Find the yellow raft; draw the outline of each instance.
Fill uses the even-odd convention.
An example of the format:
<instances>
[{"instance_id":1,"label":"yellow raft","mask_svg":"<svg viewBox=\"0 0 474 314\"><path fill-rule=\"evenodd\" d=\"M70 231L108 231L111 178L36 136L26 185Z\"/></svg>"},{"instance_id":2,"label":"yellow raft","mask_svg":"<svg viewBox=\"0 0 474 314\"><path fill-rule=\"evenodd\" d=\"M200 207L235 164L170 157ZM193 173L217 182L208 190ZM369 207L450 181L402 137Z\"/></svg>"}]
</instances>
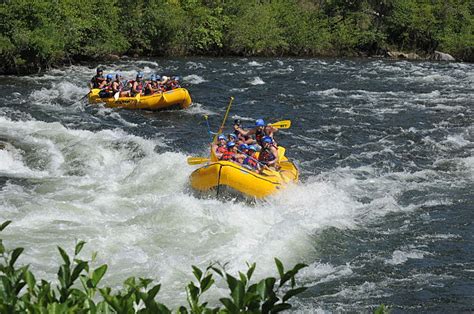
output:
<instances>
[{"instance_id":1,"label":"yellow raft","mask_svg":"<svg viewBox=\"0 0 474 314\"><path fill-rule=\"evenodd\" d=\"M105 103L106 107L116 108L135 109L158 110L173 107L179 107L184 109L190 106L192 102L189 92L184 88L178 88L173 90L146 96L138 95L135 97L121 97L116 100L112 97L108 98L100 98L99 95L100 89L92 89L88 96L89 103L93 104L98 103Z\"/></svg>"},{"instance_id":2,"label":"yellow raft","mask_svg":"<svg viewBox=\"0 0 474 314\"><path fill-rule=\"evenodd\" d=\"M196 170L191 174L190 179L191 187L196 190L202 192L207 192L216 190L218 195L223 188L248 197L259 198L264 198L281 190L289 183L298 181L298 171L295 165L284 156L285 149L282 146L278 147L280 168L278 171L270 170L264 170L262 174L246 168L236 163L229 161L219 161L213 153L211 153L211 158L208 164Z\"/></svg>"}]
</instances>

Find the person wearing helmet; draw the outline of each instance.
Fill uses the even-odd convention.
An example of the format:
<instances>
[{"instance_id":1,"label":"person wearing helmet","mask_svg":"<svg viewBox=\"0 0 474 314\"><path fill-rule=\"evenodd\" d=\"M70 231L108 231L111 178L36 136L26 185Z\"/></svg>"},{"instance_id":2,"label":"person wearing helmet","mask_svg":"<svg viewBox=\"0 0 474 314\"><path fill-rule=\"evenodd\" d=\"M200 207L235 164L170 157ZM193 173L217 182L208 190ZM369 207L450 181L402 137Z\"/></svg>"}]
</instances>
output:
<instances>
[{"instance_id":1,"label":"person wearing helmet","mask_svg":"<svg viewBox=\"0 0 474 314\"><path fill-rule=\"evenodd\" d=\"M264 165L275 168L276 170L278 167L277 163L278 161L278 151L276 147L273 143L273 142L272 138L268 136L264 136L262 139L262 148L259 155L259 161Z\"/></svg>"},{"instance_id":2,"label":"person wearing helmet","mask_svg":"<svg viewBox=\"0 0 474 314\"><path fill-rule=\"evenodd\" d=\"M134 97L139 94L143 94L144 89L143 72L138 72L136 76L136 80L134 81L132 81L131 93L131 97Z\"/></svg>"},{"instance_id":3,"label":"person wearing helmet","mask_svg":"<svg viewBox=\"0 0 474 314\"><path fill-rule=\"evenodd\" d=\"M242 143L238 145L238 148L237 153L234 158L234 159L237 163L242 164L247 156L248 145L244 143Z\"/></svg>"},{"instance_id":4,"label":"person wearing helmet","mask_svg":"<svg viewBox=\"0 0 474 314\"><path fill-rule=\"evenodd\" d=\"M227 151L226 143L227 145L227 143L225 135L222 134L217 137L217 143L213 143L212 145L212 149L218 159L221 159L222 155Z\"/></svg>"},{"instance_id":5,"label":"person wearing helmet","mask_svg":"<svg viewBox=\"0 0 474 314\"><path fill-rule=\"evenodd\" d=\"M222 155L220 159L220 160L227 161L234 161L237 151L237 147L235 143L236 142L229 141L227 144L227 149Z\"/></svg>"},{"instance_id":6,"label":"person wearing helmet","mask_svg":"<svg viewBox=\"0 0 474 314\"><path fill-rule=\"evenodd\" d=\"M154 94L155 90L154 91L153 84L157 83L156 82L156 75L154 74L152 74L150 78L150 80L145 82L144 93L144 95L150 95Z\"/></svg>"},{"instance_id":7,"label":"person wearing helmet","mask_svg":"<svg viewBox=\"0 0 474 314\"><path fill-rule=\"evenodd\" d=\"M234 130L236 131L243 136L248 136L255 135L255 139L257 144L263 147L262 142L263 137L267 136L271 137L275 145L276 145L273 138L274 137L274 133L278 131L279 130L269 125L266 125L263 119L257 119L255 123L255 127L252 129L248 130L244 130L238 125L234 125Z\"/></svg>"},{"instance_id":8,"label":"person wearing helmet","mask_svg":"<svg viewBox=\"0 0 474 314\"><path fill-rule=\"evenodd\" d=\"M234 119L234 133L237 137L239 145L240 144L244 143L248 145L252 144L255 142L250 135L242 135L238 130L237 132L236 127L239 128L241 127L241 123L240 119L236 119L235 121Z\"/></svg>"},{"instance_id":9,"label":"person wearing helmet","mask_svg":"<svg viewBox=\"0 0 474 314\"><path fill-rule=\"evenodd\" d=\"M118 72L115 76L115 80L112 83L112 92L114 96L115 99L119 99L117 98L122 97L129 96L129 92L123 91L122 91L124 87L124 84L122 80L123 76L119 73Z\"/></svg>"},{"instance_id":10,"label":"person wearing helmet","mask_svg":"<svg viewBox=\"0 0 474 314\"><path fill-rule=\"evenodd\" d=\"M94 75L91 79L89 83L89 87L90 89L97 88L102 88L105 84L106 79L105 78L103 75L103 69L100 67L99 66L96 70L96 75Z\"/></svg>"},{"instance_id":11,"label":"person wearing helmet","mask_svg":"<svg viewBox=\"0 0 474 314\"><path fill-rule=\"evenodd\" d=\"M257 150L255 146L254 145L250 145L248 146L247 155L243 162L243 165L250 169L260 171L261 168L259 163L256 157L256 154L255 154Z\"/></svg>"},{"instance_id":12,"label":"person wearing helmet","mask_svg":"<svg viewBox=\"0 0 474 314\"><path fill-rule=\"evenodd\" d=\"M178 76L176 76L172 78L169 83L171 89L176 89L181 87L180 84L180 77Z\"/></svg>"},{"instance_id":13,"label":"person wearing helmet","mask_svg":"<svg viewBox=\"0 0 474 314\"><path fill-rule=\"evenodd\" d=\"M101 90L99 93L99 97L102 98L109 98L113 96L112 90L112 86L114 75L112 74L107 74L106 77L105 83L101 84Z\"/></svg>"},{"instance_id":14,"label":"person wearing helmet","mask_svg":"<svg viewBox=\"0 0 474 314\"><path fill-rule=\"evenodd\" d=\"M231 141L236 142L238 138L237 137L234 133L229 133L228 136L228 141Z\"/></svg>"}]
</instances>

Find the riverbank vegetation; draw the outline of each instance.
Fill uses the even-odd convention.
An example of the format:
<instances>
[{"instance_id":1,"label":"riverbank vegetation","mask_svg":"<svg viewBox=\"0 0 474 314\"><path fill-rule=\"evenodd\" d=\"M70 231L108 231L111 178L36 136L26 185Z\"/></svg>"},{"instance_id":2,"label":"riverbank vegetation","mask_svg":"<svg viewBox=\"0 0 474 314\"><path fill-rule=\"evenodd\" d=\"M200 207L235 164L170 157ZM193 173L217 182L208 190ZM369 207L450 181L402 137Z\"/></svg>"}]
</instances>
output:
<instances>
[{"instance_id":1,"label":"riverbank vegetation","mask_svg":"<svg viewBox=\"0 0 474 314\"><path fill-rule=\"evenodd\" d=\"M220 56L224 55L247 56L360 56L383 55L389 50L412 51L426 56L437 50L449 53L461 60L474 62L474 3L468 0L360 0L263 0L257 1L235 0L104 0L100 1L84 0L63 0L59 1L41 0L5 0L0 5L0 73L25 73L42 70L54 65L112 58L123 55L134 56L174 56L197 55Z\"/></svg>"}]
</instances>

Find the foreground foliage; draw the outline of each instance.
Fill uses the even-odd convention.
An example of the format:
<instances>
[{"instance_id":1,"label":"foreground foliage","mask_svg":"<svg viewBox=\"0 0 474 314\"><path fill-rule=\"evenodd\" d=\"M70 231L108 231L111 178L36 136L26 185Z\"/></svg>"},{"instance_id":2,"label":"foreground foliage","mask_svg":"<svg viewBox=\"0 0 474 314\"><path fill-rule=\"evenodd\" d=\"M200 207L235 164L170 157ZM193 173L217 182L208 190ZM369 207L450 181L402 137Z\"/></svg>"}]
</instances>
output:
<instances>
[{"instance_id":1,"label":"foreground foliage","mask_svg":"<svg viewBox=\"0 0 474 314\"><path fill-rule=\"evenodd\" d=\"M431 53L436 49L450 53L463 60L474 61L474 2L467 0L366 0L358 1L336 0L272 0L256 1L236 0L232 1L214 0L80 0L51 1L47 0L5 0L0 5L0 73L16 73L38 71L54 64L82 60L101 59L110 54L124 54L146 56L175 55L234 55L257 56L291 55L306 56L329 56L367 54L378 54L388 49L395 49Z\"/></svg>"},{"instance_id":2,"label":"foreground foliage","mask_svg":"<svg viewBox=\"0 0 474 314\"><path fill-rule=\"evenodd\" d=\"M77 243L72 257L62 248L58 247L62 262L57 273L58 284L37 279L27 266L17 267L16 263L24 248L16 248L10 251L6 250L0 238L0 313L113 313L171 313L170 308L159 302L157 296L161 288L160 284L153 285L152 279L130 277L125 281L121 290L115 291L108 287L102 287L100 283L107 270L106 264L93 269L91 265L95 258L90 261L82 260L78 256L86 242L81 241ZM208 266L204 271L194 265L192 268L196 281L191 282L186 286L187 304L179 307L176 313L275 313L292 308L289 299L306 290L306 287L298 287L295 280L298 271L307 265L298 264L289 270L285 270L281 262L275 258L275 262L280 278L269 277L252 284L251 280L256 264L249 265L246 273L239 272L237 278L225 271L225 267L215 264ZM230 292L228 296L220 299L222 306L210 307L207 302L202 301L203 294L211 288L219 277L224 279ZM0 226L0 232L11 222L7 221Z\"/></svg>"}]
</instances>

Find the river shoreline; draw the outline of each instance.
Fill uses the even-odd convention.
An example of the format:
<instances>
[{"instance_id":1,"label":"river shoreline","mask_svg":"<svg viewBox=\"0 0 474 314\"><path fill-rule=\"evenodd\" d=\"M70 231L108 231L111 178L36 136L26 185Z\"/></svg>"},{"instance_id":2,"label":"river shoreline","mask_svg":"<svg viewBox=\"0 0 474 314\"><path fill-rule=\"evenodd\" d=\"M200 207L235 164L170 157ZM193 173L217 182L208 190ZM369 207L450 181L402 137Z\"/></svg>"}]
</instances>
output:
<instances>
[{"instance_id":1,"label":"river shoreline","mask_svg":"<svg viewBox=\"0 0 474 314\"><path fill-rule=\"evenodd\" d=\"M292 54L274 56L258 55L249 56L237 55L220 55L216 56L210 55L180 55L174 56L166 55L152 56L138 55L130 56L125 54L121 55L111 54L98 58L88 58L75 61L69 60L42 68L35 66L17 69L2 69L1 75L17 75L19 76L43 73L52 69L58 69L67 66L100 64L124 61L132 61L154 59L166 59L211 58L225 59L226 58L251 58L262 59L266 58L309 59L326 59L330 60L341 59L371 60L378 59L382 60L428 62L455 62L472 63L473 61L459 60L446 53L436 51L431 54L419 54L415 52L387 51L382 54L371 55L363 52L356 52L349 54L339 54L335 53L331 54L309 55L290 55ZM439 58L445 54L446 59Z\"/></svg>"}]
</instances>

